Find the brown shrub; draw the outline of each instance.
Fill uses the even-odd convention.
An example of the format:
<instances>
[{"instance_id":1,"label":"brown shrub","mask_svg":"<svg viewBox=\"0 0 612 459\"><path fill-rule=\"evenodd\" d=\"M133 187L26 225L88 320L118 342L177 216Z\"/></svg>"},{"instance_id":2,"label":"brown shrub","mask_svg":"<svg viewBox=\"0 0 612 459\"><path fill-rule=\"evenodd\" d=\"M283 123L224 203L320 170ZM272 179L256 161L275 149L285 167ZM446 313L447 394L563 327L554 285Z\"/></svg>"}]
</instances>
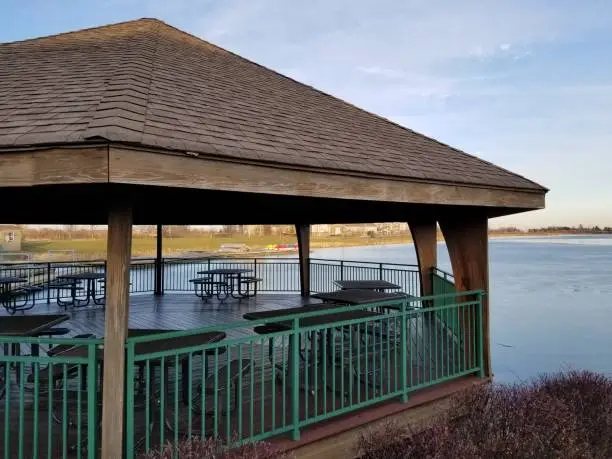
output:
<instances>
[{"instance_id":1,"label":"brown shrub","mask_svg":"<svg viewBox=\"0 0 612 459\"><path fill-rule=\"evenodd\" d=\"M166 444L161 450L148 453L141 458L146 459L251 459L289 459L291 456L281 451L269 443L265 442L261 442L246 444L235 448L231 448L227 446L220 441L213 438L199 439L198 437L178 442L178 445Z\"/></svg>"},{"instance_id":2,"label":"brown shrub","mask_svg":"<svg viewBox=\"0 0 612 459\"><path fill-rule=\"evenodd\" d=\"M580 430L580 435L588 444L593 458L612 458L612 379L600 374L586 371L570 371L566 373L549 376L542 376L536 383L533 389L543 392L565 404L570 410Z\"/></svg>"},{"instance_id":3,"label":"brown shrub","mask_svg":"<svg viewBox=\"0 0 612 459\"><path fill-rule=\"evenodd\" d=\"M612 456L612 379L588 372L570 372L540 378L531 384L508 386L494 384L476 387L456 397L452 408L430 428L416 434L407 429L396 425L363 435L358 446L365 459L386 458L392 459L419 458L439 459L454 458L607 458Z\"/></svg>"}]
</instances>

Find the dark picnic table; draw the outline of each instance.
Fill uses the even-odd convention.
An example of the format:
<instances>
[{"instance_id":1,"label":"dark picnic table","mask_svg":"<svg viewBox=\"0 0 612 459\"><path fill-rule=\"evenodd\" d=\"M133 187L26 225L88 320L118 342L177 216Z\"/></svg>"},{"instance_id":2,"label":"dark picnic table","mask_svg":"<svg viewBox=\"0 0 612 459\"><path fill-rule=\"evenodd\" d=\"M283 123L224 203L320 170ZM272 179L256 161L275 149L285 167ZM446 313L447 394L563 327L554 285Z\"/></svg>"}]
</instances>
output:
<instances>
[{"instance_id":1,"label":"dark picnic table","mask_svg":"<svg viewBox=\"0 0 612 459\"><path fill-rule=\"evenodd\" d=\"M236 298L244 298L248 296L248 292L242 292L242 276L245 274L249 274L253 272L253 269L243 268L216 268L207 270L199 271L196 273L199 275L205 275L213 277L217 276L221 277L226 284L226 294ZM218 291L217 296L220 300L221 299Z\"/></svg>"},{"instance_id":2,"label":"dark picnic table","mask_svg":"<svg viewBox=\"0 0 612 459\"><path fill-rule=\"evenodd\" d=\"M355 289L366 290L374 290L378 291L393 290L400 290L402 287L399 285L383 280L337 280L333 282L343 290Z\"/></svg>"},{"instance_id":3,"label":"dark picnic table","mask_svg":"<svg viewBox=\"0 0 612 459\"><path fill-rule=\"evenodd\" d=\"M295 314L317 312L317 311L324 312L341 308L346 308L346 304L322 303L292 308L245 313L242 317L247 320L266 320L266 325L276 331L285 331L292 328L293 324L291 319L287 320L287 317ZM352 311L346 311L333 314L325 314L318 316L303 317L298 320L300 328L322 325L328 325L337 322L365 318L381 316L383 314L375 312L362 310L356 310Z\"/></svg>"},{"instance_id":4,"label":"dark picnic table","mask_svg":"<svg viewBox=\"0 0 612 459\"><path fill-rule=\"evenodd\" d=\"M395 293L379 292L374 290L360 289L349 289L347 290L341 290L330 292L319 293L311 295L312 298L320 299L326 302L344 303L350 305L359 305L397 299L398 300L403 300L413 298L405 293Z\"/></svg>"},{"instance_id":5,"label":"dark picnic table","mask_svg":"<svg viewBox=\"0 0 612 459\"><path fill-rule=\"evenodd\" d=\"M80 307L89 305L92 300L95 304L99 305L104 303L104 295L95 296L97 292L96 285L96 281L103 279L106 277L105 273L99 272L83 272L79 273L61 275L56 278L60 281L67 281L70 285L66 287L71 290L71 301L68 302L62 301L58 291L58 296L57 300L59 305L66 307L69 305ZM77 299L76 291L77 293L76 284L79 281L86 281L85 299Z\"/></svg>"},{"instance_id":6,"label":"dark picnic table","mask_svg":"<svg viewBox=\"0 0 612 459\"><path fill-rule=\"evenodd\" d=\"M247 320L265 320L265 327L261 327L261 334L267 334L290 330L293 326L293 320L288 318L293 314L316 312L324 312L341 308L346 308L346 304L321 303L292 308L247 313L242 316ZM298 322L300 327L307 327L333 325L338 322L370 318L384 317L383 313L364 310L353 310L300 318ZM334 327L330 326L324 331L327 336L325 341L323 332L318 334L318 339L311 339L311 353L316 356L318 363L326 360L324 354L326 347L328 359L332 364L336 364L333 349L333 332L338 328L347 328L347 326ZM293 363L293 340L289 340L289 346L288 369L294 368ZM348 326L352 334L359 334L361 327ZM306 378L300 377L300 388L307 388ZM311 360L310 365L314 364Z\"/></svg>"},{"instance_id":7,"label":"dark picnic table","mask_svg":"<svg viewBox=\"0 0 612 459\"><path fill-rule=\"evenodd\" d=\"M23 303L18 305L17 302L17 295L15 295L11 287L15 284L20 284L27 283L27 279L25 277L17 276L0 276L0 302L7 311L12 314L19 310L31 309L34 305L33 301L31 306L27 307L28 298L27 295Z\"/></svg>"},{"instance_id":8,"label":"dark picnic table","mask_svg":"<svg viewBox=\"0 0 612 459\"><path fill-rule=\"evenodd\" d=\"M216 343L225 339L227 333L220 331L209 332L169 338L161 337L157 340L138 343L134 346L136 359L140 355L160 352L164 352L208 344ZM149 409L151 413L155 413L156 407L160 406L160 399L157 394L155 369L162 366L161 358L139 361L134 362L139 371L139 382L144 383L146 365L146 361L150 362L153 371L149 371L148 389L149 399ZM188 392L189 380L191 376L191 368L186 353L178 358L182 366L181 389L183 403L189 407ZM182 330L154 329L128 329L127 336L131 338L180 331ZM68 348L59 354L63 357L88 357L88 346L78 345ZM164 380L164 387L169 388L167 369L174 364L176 359L170 357L165 359L165 364L161 371L161 376ZM104 352L98 352L97 357L100 368L98 374L103 376ZM151 433L155 427L156 422L161 422L156 415L151 414L150 429ZM170 423L165 421L166 428L171 430ZM103 350L103 344L98 347Z\"/></svg>"},{"instance_id":9,"label":"dark picnic table","mask_svg":"<svg viewBox=\"0 0 612 459\"><path fill-rule=\"evenodd\" d=\"M9 336L22 337L36 337L43 336L54 326L65 321L69 320L70 316L65 314L48 314L44 315L5 316L0 316L0 336L11 337ZM4 343L3 347L5 355L21 355L21 343ZM39 344L31 344L32 355L39 355ZM0 365L0 379L4 376L4 365L3 361ZM0 383L3 392L5 382L3 379ZM17 378L19 378L19 372L17 372Z\"/></svg>"},{"instance_id":10,"label":"dark picnic table","mask_svg":"<svg viewBox=\"0 0 612 459\"><path fill-rule=\"evenodd\" d=\"M0 336L23 336L34 337L44 335L45 331L60 323L69 320L70 316L66 314L46 314L44 315L33 315L11 316L0 316Z\"/></svg>"}]
</instances>

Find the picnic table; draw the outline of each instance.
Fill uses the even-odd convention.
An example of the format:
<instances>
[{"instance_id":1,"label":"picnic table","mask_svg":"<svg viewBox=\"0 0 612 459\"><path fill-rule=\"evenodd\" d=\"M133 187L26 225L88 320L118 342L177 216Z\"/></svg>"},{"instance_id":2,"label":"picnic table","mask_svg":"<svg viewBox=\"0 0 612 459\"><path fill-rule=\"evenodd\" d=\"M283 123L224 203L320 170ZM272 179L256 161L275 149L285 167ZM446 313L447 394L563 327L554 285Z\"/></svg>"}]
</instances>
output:
<instances>
[{"instance_id":1,"label":"picnic table","mask_svg":"<svg viewBox=\"0 0 612 459\"><path fill-rule=\"evenodd\" d=\"M153 432L157 423L165 425L168 430L172 430L171 424L167 419L163 421L156 414L156 409L160 407L160 397L156 388L157 383L155 371L159 367L164 383L160 382L161 387L169 388L168 377L168 368L174 365L175 359L171 357L162 360L161 358L147 359L134 362L139 370L138 380L141 388L147 388L140 392L140 396L144 396L151 414L149 426L149 432ZM221 341L226 338L226 333L221 331L208 332L169 338L161 338L157 340L138 343L134 346L135 356L154 353L172 351L214 343ZM183 403L189 406L188 389L191 369L187 354L178 357L182 366L181 389ZM181 330L155 329L128 329L127 336L131 338L179 331ZM89 350L87 346L80 345L68 347L57 355L64 357L87 357ZM97 357L100 368L98 374L103 376L104 352L98 352ZM66 373L62 372L51 377L58 380L64 377ZM145 379L147 372L149 377L147 382ZM98 347L103 350L103 344ZM145 371L149 365L149 371ZM75 371L69 377L75 375ZM201 391L193 391L197 394Z\"/></svg>"},{"instance_id":2,"label":"picnic table","mask_svg":"<svg viewBox=\"0 0 612 459\"><path fill-rule=\"evenodd\" d=\"M70 305L76 307L87 306L92 300L96 305L104 304L105 299L104 295L97 295L96 282L98 280L105 279L105 273L99 272L80 272L82 273L77 273L61 275L56 278L60 281L56 286L56 288L60 289L64 286L71 291L71 301L65 301L61 300L59 292L57 299L59 305L66 307ZM86 281L85 295L84 299L77 298L76 294L77 290L76 286L79 281ZM62 286L62 281L67 282Z\"/></svg>"},{"instance_id":3,"label":"picnic table","mask_svg":"<svg viewBox=\"0 0 612 459\"><path fill-rule=\"evenodd\" d=\"M365 289L349 289L330 292L319 293L311 295L311 297L323 300L325 302L332 302L353 305L359 305L397 299L398 300L404 300L412 297L404 293L391 293Z\"/></svg>"},{"instance_id":4,"label":"picnic table","mask_svg":"<svg viewBox=\"0 0 612 459\"><path fill-rule=\"evenodd\" d=\"M343 290L355 289L364 290L374 290L382 292L386 290L400 290L402 287L399 285L383 280L337 280L333 282Z\"/></svg>"},{"instance_id":5,"label":"picnic table","mask_svg":"<svg viewBox=\"0 0 612 459\"><path fill-rule=\"evenodd\" d=\"M0 316L0 336L8 337L12 336L19 337L36 337L43 336L51 330L56 325L65 321L69 320L70 316L63 314L48 314L46 315L4 316ZM3 343L4 355L21 355L21 344L17 342L13 343ZM5 362L0 362L0 386L1 396L4 392L5 383L4 378L5 373ZM39 355L39 344L32 344L31 349L32 355ZM17 370L16 375L20 384L19 376L20 372Z\"/></svg>"},{"instance_id":6,"label":"picnic table","mask_svg":"<svg viewBox=\"0 0 612 459\"><path fill-rule=\"evenodd\" d=\"M265 327L256 327L256 332L263 334L268 334L291 330L293 326L293 321L290 317L295 314L314 312L327 312L335 309L346 308L346 304L323 303L319 304L306 305L301 307L247 313L242 316L247 320L265 320ZM355 310L304 317L297 320L301 328L317 326L325 327L344 321L384 317L383 313L364 310ZM324 333L319 333L316 339L310 338L311 354L315 356L318 362L325 364L329 361L333 365L337 364L333 347L333 333L337 328L341 328L357 337L360 332L360 327L348 326L331 327L324 329ZM293 348L294 344L293 340L289 340L288 370L294 368ZM308 388L307 381L313 378L299 378L301 389ZM273 341L270 340L270 359L272 360L272 352ZM329 388L333 387L333 382L327 382ZM311 360L310 366L317 363ZM327 359L324 358L327 351ZM310 367L306 371L311 371ZM359 342L355 339L354 343Z\"/></svg>"},{"instance_id":7,"label":"picnic table","mask_svg":"<svg viewBox=\"0 0 612 459\"><path fill-rule=\"evenodd\" d=\"M27 279L25 277L17 276L2 276L0 279L0 302L5 309L11 314L13 314L17 311L30 309L34 306L35 302L34 298L32 298L32 302L28 307L28 301L29 293L34 292L34 289L12 288L14 284L20 284L27 283ZM18 303L18 297L20 296L24 297L21 303Z\"/></svg>"},{"instance_id":8,"label":"picnic table","mask_svg":"<svg viewBox=\"0 0 612 459\"><path fill-rule=\"evenodd\" d=\"M203 298L212 296L215 293L213 287L217 287L216 295L221 300L231 295L233 298L242 299L256 294L256 286L262 280L251 276L243 276L254 271L248 268L216 268L196 272L199 275L209 276L210 278L191 279L192 283L201 285L201 295ZM254 292L251 292L251 286L254 286ZM225 295L221 299L221 294ZM242 289L246 286L246 290Z\"/></svg>"}]
</instances>

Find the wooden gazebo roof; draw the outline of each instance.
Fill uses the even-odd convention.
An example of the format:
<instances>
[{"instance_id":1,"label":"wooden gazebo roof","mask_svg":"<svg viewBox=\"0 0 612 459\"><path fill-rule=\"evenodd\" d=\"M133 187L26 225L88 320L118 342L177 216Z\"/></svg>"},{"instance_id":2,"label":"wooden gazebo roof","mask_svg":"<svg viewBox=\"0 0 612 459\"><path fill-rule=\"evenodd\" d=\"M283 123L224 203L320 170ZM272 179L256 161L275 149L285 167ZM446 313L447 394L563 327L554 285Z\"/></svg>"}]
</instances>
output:
<instances>
[{"instance_id":1,"label":"wooden gazebo roof","mask_svg":"<svg viewBox=\"0 0 612 459\"><path fill-rule=\"evenodd\" d=\"M272 195L289 205L305 204L282 197L351 200L385 203L488 207L491 216L544 207L545 188L525 178L370 113L153 19L140 20L0 45L0 187L89 185L90 191L108 184L173 188L186 190L208 190L207 198L219 198L218 192L248 193L252 196Z\"/></svg>"}]
</instances>

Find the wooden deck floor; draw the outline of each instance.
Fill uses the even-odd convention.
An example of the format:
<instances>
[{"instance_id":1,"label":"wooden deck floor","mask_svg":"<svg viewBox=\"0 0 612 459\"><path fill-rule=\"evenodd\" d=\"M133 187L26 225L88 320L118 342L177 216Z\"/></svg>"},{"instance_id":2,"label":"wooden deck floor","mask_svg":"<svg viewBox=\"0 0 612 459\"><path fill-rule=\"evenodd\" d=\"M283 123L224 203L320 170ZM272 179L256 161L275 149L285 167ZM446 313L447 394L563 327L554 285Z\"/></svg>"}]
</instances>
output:
<instances>
[{"instance_id":1,"label":"wooden deck floor","mask_svg":"<svg viewBox=\"0 0 612 459\"><path fill-rule=\"evenodd\" d=\"M158 426L149 434L151 445L190 433L216 434L223 437L238 434L244 438L277 429L290 424L292 405L289 387L274 377L276 373L267 357L267 347L263 342L254 352L255 365L240 384L242 407L229 406L225 394L216 402L214 393L207 402L210 409L218 403L216 414L197 415L175 400L173 387L178 389L179 381L170 380L166 392L172 406L166 407L162 419L173 427L174 433ZM300 374L300 382L308 386L299 394L300 420L306 422L327 416L359 401L367 401L375 396L393 392L400 379L396 350L390 350L383 359L381 354L360 359L361 375L355 375L355 369L347 370L347 365L323 365ZM295 307L302 304L319 302L296 295L262 295L246 300L210 301L206 303L191 294L169 294L159 297L148 294L130 297L129 328L153 328L178 330L212 326L241 321L244 314L248 312ZM10 415L6 415L7 404L6 397L0 403L0 452L10 447L10 455L1 457L18 457L18 439L20 435L31 436L33 423L39 424L39 457L62 457L62 444L75 444L79 435L82 443L86 438L86 432L69 428L63 433L59 424L49 421L47 409L39 420L32 417L34 403L49 405L46 393L36 400L26 393L24 400L24 418L19 420L17 387L15 383L10 395ZM426 382L433 377L456 370L457 360L455 352L446 352L442 341L449 338L430 320L417 320L410 324L409 344L413 356L408 371L409 380L415 385ZM61 325L71 330L70 336L89 332L102 338L104 331L104 308L99 305L66 311L71 319ZM136 438L145 438L147 411L139 408L134 415ZM64 312L56 303L39 305L23 314L43 314ZM74 421L81 411L83 418L87 407L81 400L80 411L74 401L65 410ZM228 338L237 338L254 334L248 326L228 331ZM285 346L277 344L274 351L277 363L281 361L286 351ZM32 442L25 442L23 457L33 457ZM69 457L85 457L84 447L79 454L75 450L68 453ZM8 436L2 435L9 421ZM362 369L369 365L367 375ZM322 384L322 374L328 385ZM237 357L235 348L231 359ZM226 405L232 409L227 413Z\"/></svg>"}]
</instances>

